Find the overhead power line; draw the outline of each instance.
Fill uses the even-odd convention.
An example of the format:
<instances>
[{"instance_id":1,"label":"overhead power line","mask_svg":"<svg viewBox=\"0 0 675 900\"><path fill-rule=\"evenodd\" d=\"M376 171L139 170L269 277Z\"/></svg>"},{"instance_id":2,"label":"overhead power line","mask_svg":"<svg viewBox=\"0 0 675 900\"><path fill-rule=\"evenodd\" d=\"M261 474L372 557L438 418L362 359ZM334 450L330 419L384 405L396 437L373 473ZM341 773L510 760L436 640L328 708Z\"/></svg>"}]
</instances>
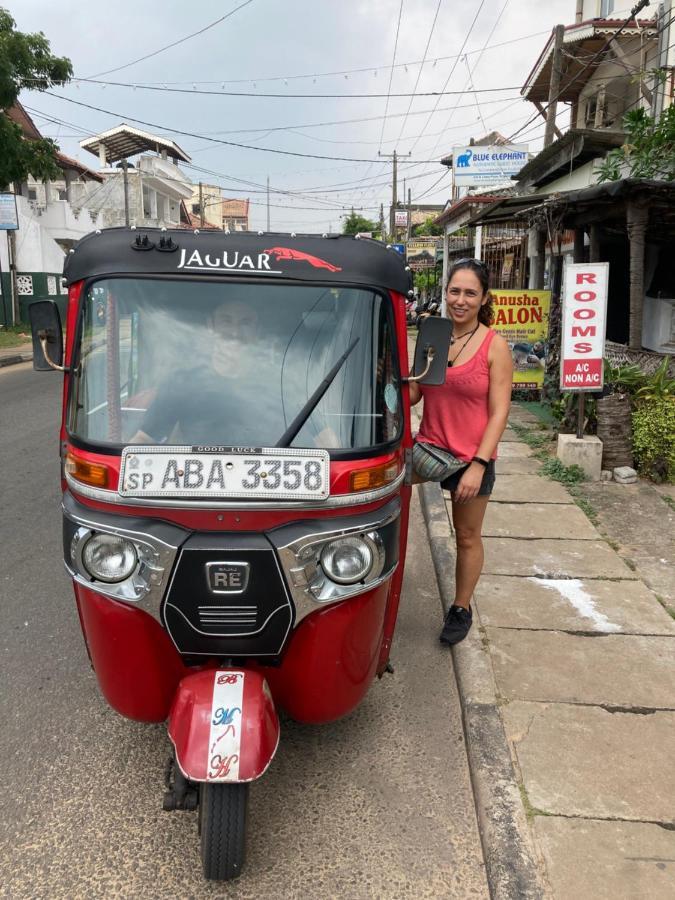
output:
<instances>
[{"instance_id":1,"label":"overhead power line","mask_svg":"<svg viewBox=\"0 0 675 900\"><path fill-rule=\"evenodd\" d=\"M463 92L455 91L433 91L414 93L409 92L389 93L266 93L255 91L234 91L179 88L156 85L137 84L122 82L101 81L96 79L81 79L70 79L75 82L116 87L128 88L155 92L226 97L240 97L266 99L280 99L284 100L295 99L371 99L423 97L438 97L455 95ZM503 86L479 89L477 93L490 93L519 90L520 86ZM24 82L27 86L31 81L37 82L37 79L25 79Z\"/></svg>"},{"instance_id":2,"label":"overhead power line","mask_svg":"<svg viewBox=\"0 0 675 900\"><path fill-rule=\"evenodd\" d=\"M398 140L400 141L406 126L409 114L412 107L419 82L421 77L424 64L435 28L442 2L442 0L438 0L438 2L433 20L425 48L422 63L418 72L413 91L400 131Z\"/></svg>"},{"instance_id":3,"label":"overhead power line","mask_svg":"<svg viewBox=\"0 0 675 900\"><path fill-rule=\"evenodd\" d=\"M412 152L418 143L421 136L428 126L437 109L441 96L445 95L447 86L456 68L458 62L461 57L484 5L486 0L481 0L474 17L464 39L458 55L444 84L443 89L439 94L439 99L436 103L433 110L430 114L423 128L418 136L411 146L410 151ZM459 93L463 95L464 91L459 92L454 91L449 93L455 94Z\"/></svg>"},{"instance_id":4,"label":"overhead power line","mask_svg":"<svg viewBox=\"0 0 675 900\"><path fill-rule=\"evenodd\" d=\"M395 61L398 44L398 40L399 36L401 19L403 7L403 0L401 0L399 10L393 55L386 100L385 108L380 136L380 149L384 133L391 94L391 88Z\"/></svg>"},{"instance_id":5,"label":"overhead power line","mask_svg":"<svg viewBox=\"0 0 675 900\"><path fill-rule=\"evenodd\" d=\"M109 110L79 101L48 91L44 91L45 94L75 105L112 116L123 121L131 121L144 126L175 134L204 140L217 144L278 155L297 157L351 162L376 163L387 164L387 160L376 160L305 153L274 148L261 147L212 137L204 134L174 128L166 125L150 122L125 114ZM423 163L437 162L436 160L419 160L414 162Z\"/></svg>"},{"instance_id":6,"label":"overhead power line","mask_svg":"<svg viewBox=\"0 0 675 900\"><path fill-rule=\"evenodd\" d=\"M225 15L197 31L181 38L173 42L137 59L119 66L96 74L93 78L119 71L156 56L165 51L189 40L209 30L229 18L241 9L249 5L254 0L245 0L245 1Z\"/></svg>"},{"instance_id":7,"label":"overhead power line","mask_svg":"<svg viewBox=\"0 0 675 900\"><path fill-rule=\"evenodd\" d=\"M280 75L276 76L255 76L244 78L222 78L211 80L192 78L179 81L173 81L165 79L158 81L143 81L142 84L151 85L173 85L198 84L202 85L217 84L231 84L281 82L329 77L348 76L355 74L371 73L375 75L381 69L389 69L388 65L362 67L351 69L322 72ZM490 50L549 34L549 30L543 30L491 45L485 49ZM413 60L394 64L396 69L412 67L422 64L423 60ZM455 59L456 55L449 56L439 56L427 62L433 67L442 62ZM467 51L466 55L472 55L483 51L477 49ZM95 78L100 76L95 75L90 77ZM101 74L108 74L114 70ZM78 76L72 80L78 80Z\"/></svg>"}]
</instances>

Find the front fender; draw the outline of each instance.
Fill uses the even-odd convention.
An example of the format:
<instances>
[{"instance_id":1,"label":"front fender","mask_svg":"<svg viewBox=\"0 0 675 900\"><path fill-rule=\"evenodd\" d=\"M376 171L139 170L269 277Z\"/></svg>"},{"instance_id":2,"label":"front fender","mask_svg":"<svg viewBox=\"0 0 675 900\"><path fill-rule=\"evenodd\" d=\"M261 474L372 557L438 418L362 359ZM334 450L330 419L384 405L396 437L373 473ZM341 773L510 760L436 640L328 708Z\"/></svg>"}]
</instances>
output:
<instances>
[{"instance_id":1,"label":"front fender","mask_svg":"<svg viewBox=\"0 0 675 900\"><path fill-rule=\"evenodd\" d=\"M175 749L178 767L189 780L201 782L247 782L258 778L265 772L275 754L279 739L279 722L270 691L264 677L257 671L226 668L207 670L188 675L180 681L169 713L168 732Z\"/></svg>"}]
</instances>

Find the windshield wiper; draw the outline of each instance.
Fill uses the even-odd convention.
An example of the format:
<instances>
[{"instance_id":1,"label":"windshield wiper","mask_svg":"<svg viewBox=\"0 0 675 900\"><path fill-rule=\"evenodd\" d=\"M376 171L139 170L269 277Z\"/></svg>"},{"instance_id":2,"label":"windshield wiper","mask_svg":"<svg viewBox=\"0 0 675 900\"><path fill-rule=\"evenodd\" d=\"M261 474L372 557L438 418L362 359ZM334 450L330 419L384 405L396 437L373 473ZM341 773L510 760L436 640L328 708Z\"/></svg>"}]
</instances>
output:
<instances>
[{"instance_id":1,"label":"windshield wiper","mask_svg":"<svg viewBox=\"0 0 675 900\"><path fill-rule=\"evenodd\" d=\"M339 359L314 392L275 445L277 447L288 447L292 442L305 424L334 380L345 361L359 342L360 338L357 337Z\"/></svg>"}]
</instances>

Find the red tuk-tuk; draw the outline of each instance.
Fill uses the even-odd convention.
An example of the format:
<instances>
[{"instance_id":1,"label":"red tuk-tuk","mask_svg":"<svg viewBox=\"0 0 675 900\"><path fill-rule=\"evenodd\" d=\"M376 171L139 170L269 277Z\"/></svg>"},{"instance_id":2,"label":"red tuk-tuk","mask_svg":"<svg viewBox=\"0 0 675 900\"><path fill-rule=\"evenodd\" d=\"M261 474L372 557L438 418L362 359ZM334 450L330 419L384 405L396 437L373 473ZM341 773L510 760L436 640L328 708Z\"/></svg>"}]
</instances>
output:
<instances>
[{"instance_id":1,"label":"red tuk-tuk","mask_svg":"<svg viewBox=\"0 0 675 900\"><path fill-rule=\"evenodd\" d=\"M89 655L104 697L122 715L145 722L167 722L176 757L167 777L165 809L199 809L203 872L211 880L237 877L244 861L248 785L268 769L279 742L278 706L302 723L326 723L346 715L362 700L374 677L387 669L402 581L411 486L411 445L405 304L410 278L401 256L378 242L341 236L307 237L116 228L87 236L69 253L64 272L69 287L64 355L58 310L47 300L30 306L36 369L59 368L64 372L61 440L64 554ZM435 322L434 354L428 331L418 341L419 365L430 384L444 379L448 335Z\"/></svg>"}]
</instances>

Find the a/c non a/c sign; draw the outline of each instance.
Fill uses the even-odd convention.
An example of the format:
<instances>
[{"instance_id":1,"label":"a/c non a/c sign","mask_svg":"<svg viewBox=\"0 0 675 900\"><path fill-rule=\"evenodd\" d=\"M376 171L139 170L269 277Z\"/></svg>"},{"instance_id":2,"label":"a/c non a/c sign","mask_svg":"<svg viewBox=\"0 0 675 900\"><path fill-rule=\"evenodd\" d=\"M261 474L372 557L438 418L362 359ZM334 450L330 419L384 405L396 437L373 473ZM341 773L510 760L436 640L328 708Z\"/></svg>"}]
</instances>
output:
<instances>
[{"instance_id":1,"label":"a/c non a/c sign","mask_svg":"<svg viewBox=\"0 0 675 900\"><path fill-rule=\"evenodd\" d=\"M600 391L603 386L603 361L605 337L609 263L576 263L566 265L564 272L560 383L561 391Z\"/></svg>"}]
</instances>

